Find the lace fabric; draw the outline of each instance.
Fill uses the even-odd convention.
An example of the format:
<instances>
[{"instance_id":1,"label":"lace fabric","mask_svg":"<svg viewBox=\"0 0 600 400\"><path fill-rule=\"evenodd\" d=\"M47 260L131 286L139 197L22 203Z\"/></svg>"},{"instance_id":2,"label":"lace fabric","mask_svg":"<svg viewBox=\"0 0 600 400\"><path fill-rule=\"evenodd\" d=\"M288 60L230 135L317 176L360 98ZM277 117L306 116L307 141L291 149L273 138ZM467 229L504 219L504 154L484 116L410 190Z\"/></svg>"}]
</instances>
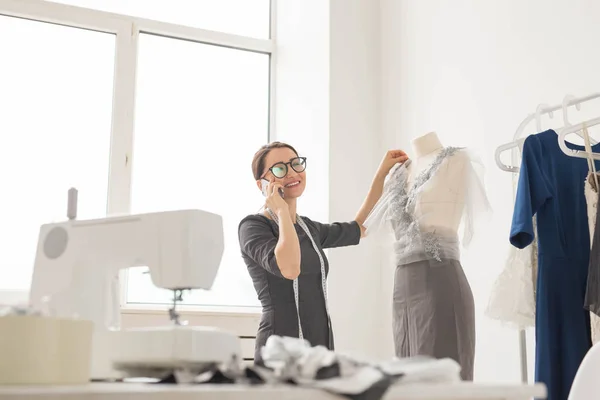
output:
<instances>
[{"instance_id":1,"label":"lace fabric","mask_svg":"<svg viewBox=\"0 0 600 400\"><path fill-rule=\"evenodd\" d=\"M534 251L531 245L523 249L518 249L510 245L508 256L503 270L494 282L485 314L491 318L516 329L523 329L535 326L535 313L534 274L532 260Z\"/></svg>"},{"instance_id":2,"label":"lace fabric","mask_svg":"<svg viewBox=\"0 0 600 400\"><path fill-rule=\"evenodd\" d=\"M466 248L470 244L479 223L483 223L491 210L483 184L483 165L467 148L447 147L441 150L431 164L417 175L410 187L408 183L410 160L392 169L386 179L382 196L369 215L364 224L367 236L391 229L396 265L403 265L419 261L427 260L438 262L449 259L460 260L460 242ZM419 222L426 216L416 208L420 194L442 165L457 154L461 154L467 157L465 176L466 190L461 224L463 232L461 241L457 232L440 229L428 231L422 229Z\"/></svg>"},{"instance_id":3,"label":"lace fabric","mask_svg":"<svg viewBox=\"0 0 600 400\"><path fill-rule=\"evenodd\" d=\"M509 252L503 270L496 279L493 285L485 312L486 316L514 329L525 329L535 326L537 267L538 263L537 228L536 218L532 217L534 237L532 244L521 250L509 244ZM514 175L513 183L518 182L518 174Z\"/></svg>"}]
</instances>

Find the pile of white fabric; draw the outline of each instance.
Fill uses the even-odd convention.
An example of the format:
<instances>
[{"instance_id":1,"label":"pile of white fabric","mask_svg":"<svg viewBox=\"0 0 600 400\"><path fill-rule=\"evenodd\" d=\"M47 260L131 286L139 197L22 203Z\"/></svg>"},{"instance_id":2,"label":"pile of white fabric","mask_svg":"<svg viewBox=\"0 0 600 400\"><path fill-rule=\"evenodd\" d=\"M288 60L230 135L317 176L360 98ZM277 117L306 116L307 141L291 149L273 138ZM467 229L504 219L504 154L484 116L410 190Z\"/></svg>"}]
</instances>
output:
<instances>
[{"instance_id":1,"label":"pile of white fabric","mask_svg":"<svg viewBox=\"0 0 600 400\"><path fill-rule=\"evenodd\" d=\"M280 381L291 381L301 386L321 389L331 392L352 397L359 396L370 399L380 398L391 385L396 384L422 382L455 382L460 380L460 365L452 359L444 359L438 360L427 357L418 357L402 359L396 359L383 363L373 363L359 360L355 358L335 353L322 346L311 347L307 341L295 338L271 336L261 351L264 363ZM374 392L372 396L364 396L370 391Z\"/></svg>"},{"instance_id":2,"label":"pile of white fabric","mask_svg":"<svg viewBox=\"0 0 600 400\"><path fill-rule=\"evenodd\" d=\"M396 359L382 363L373 363L336 353L322 346L311 347L308 341L296 338L271 336L261 351L264 365L241 369L234 363L228 366L215 366L193 377L179 371L162 377L161 382L212 383L288 384L300 387L319 389L355 400L380 400L392 385L422 382L435 383L460 381L460 365L452 359L435 359L427 357Z\"/></svg>"}]
</instances>

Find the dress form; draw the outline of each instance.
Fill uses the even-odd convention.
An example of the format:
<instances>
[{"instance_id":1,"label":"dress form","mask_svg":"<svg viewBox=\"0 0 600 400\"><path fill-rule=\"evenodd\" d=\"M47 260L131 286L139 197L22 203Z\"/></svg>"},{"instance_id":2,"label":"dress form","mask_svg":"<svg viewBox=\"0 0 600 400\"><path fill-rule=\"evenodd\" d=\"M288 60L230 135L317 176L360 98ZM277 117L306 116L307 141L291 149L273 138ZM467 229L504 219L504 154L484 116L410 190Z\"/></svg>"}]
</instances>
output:
<instances>
[{"instance_id":1,"label":"dress form","mask_svg":"<svg viewBox=\"0 0 600 400\"><path fill-rule=\"evenodd\" d=\"M460 151L451 157L446 157L442 162L438 170L424 186L421 191L415 207L415 213L421 216L419 222L421 230L425 232L442 231L449 233L457 233L462 219L465 204L468 179L466 167L469 159L466 153ZM408 168L408 186L412 185L417 176L431 165L444 147L435 132L430 132L422 136L416 138L411 142L414 158Z\"/></svg>"},{"instance_id":2,"label":"dress form","mask_svg":"<svg viewBox=\"0 0 600 400\"><path fill-rule=\"evenodd\" d=\"M380 227L390 227L395 265L393 300L393 311L394 343L397 357L429 356L435 358L450 357L459 363L461 368L460 375L463 380L472 380L475 350L475 309L472 291L460 263L460 246L467 247L473 235L476 210L486 207L487 199L480 183L474 179L477 175L471 153L467 150L454 147L444 147L434 131L412 140L413 153L410 161L390 171L382 196L365 222L368 234ZM461 239L458 234L460 224L464 222L464 231Z\"/></svg>"}]
</instances>

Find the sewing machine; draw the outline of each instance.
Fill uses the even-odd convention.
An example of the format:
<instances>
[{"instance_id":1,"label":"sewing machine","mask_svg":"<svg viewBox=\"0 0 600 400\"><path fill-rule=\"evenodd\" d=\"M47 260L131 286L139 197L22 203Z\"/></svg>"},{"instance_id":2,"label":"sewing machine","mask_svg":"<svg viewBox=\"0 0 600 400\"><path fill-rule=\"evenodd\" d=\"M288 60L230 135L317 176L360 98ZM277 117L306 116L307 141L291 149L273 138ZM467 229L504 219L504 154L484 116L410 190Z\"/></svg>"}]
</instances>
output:
<instances>
[{"instance_id":1,"label":"sewing machine","mask_svg":"<svg viewBox=\"0 0 600 400\"><path fill-rule=\"evenodd\" d=\"M214 328L181 326L176 308L182 289L210 289L217 273L224 249L222 219L219 215L197 210L170 211L90 220L75 220L75 212L70 200L68 221L45 224L40 230L30 295L30 304L58 317L76 317L92 320L95 325L91 371L93 380L116 379L134 375L141 371L171 368L201 369L205 364L227 362L240 358L241 350L237 335ZM120 270L136 266L147 266L154 286L175 291L174 302L164 326L120 331L120 305L118 275Z\"/></svg>"}]
</instances>

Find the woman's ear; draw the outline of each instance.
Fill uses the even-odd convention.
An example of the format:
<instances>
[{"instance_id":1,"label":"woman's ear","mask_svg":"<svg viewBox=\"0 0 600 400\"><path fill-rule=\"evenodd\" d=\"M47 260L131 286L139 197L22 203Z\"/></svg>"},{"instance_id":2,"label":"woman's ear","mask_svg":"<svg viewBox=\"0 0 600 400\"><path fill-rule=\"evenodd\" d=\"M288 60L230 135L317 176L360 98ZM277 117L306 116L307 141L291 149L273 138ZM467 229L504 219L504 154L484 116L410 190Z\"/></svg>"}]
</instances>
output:
<instances>
[{"instance_id":1,"label":"woman's ear","mask_svg":"<svg viewBox=\"0 0 600 400\"><path fill-rule=\"evenodd\" d=\"M262 192L262 184L260 179L256 181L257 188Z\"/></svg>"}]
</instances>

